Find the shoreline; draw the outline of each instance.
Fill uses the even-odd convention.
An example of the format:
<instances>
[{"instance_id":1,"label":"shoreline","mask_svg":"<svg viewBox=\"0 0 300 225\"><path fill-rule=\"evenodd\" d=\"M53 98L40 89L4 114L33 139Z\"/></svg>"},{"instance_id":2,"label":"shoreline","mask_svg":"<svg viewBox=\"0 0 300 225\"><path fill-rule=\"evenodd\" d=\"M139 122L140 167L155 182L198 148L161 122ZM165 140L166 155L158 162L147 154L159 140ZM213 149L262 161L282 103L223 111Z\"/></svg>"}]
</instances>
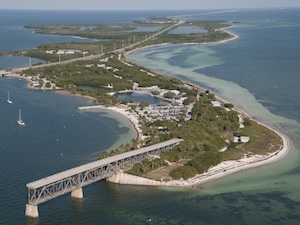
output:
<instances>
[{"instance_id":1,"label":"shoreline","mask_svg":"<svg viewBox=\"0 0 300 225\"><path fill-rule=\"evenodd\" d=\"M280 160L288 154L290 146L288 137L287 137L278 131L266 125L261 122L257 121L250 117L247 113L240 109L234 107L234 110L254 121L266 127L276 133L282 139L283 143L281 148L274 152L266 155L255 155L237 160L224 161L216 166L212 167L205 173L199 174L192 178L185 180L174 180L166 182L161 182L160 185L154 185L157 186L180 187L197 187L201 185L224 177L244 170L269 164ZM135 117L132 112L126 111L128 108L120 106L111 106L107 107L103 106L99 106L99 108L113 111L125 117L132 123L135 130L137 134L137 139L142 140L143 138L142 131L139 126L139 122L138 117ZM92 97L75 94L68 92L64 90L53 90L57 93L69 95L83 98L87 100L92 103L94 99ZM124 53L125 60L127 61L127 55L135 51L150 47L168 45L168 43L162 43L164 44L151 45L145 46L141 48L136 48ZM232 38L217 42L203 43L202 44L219 44L234 40L238 38L238 36L224 29L230 28L230 27L222 29L234 36ZM9 77L16 77L25 79L29 82L26 88L36 89L30 86L31 79L17 74L10 74ZM188 81L182 80L186 83L190 84L199 89L205 89ZM229 102L217 96L215 97L224 102ZM181 43L184 44L200 44L202 43ZM142 180L146 178L141 177ZM143 183L142 181L139 183Z\"/></svg>"},{"instance_id":2,"label":"shoreline","mask_svg":"<svg viewBox=\"0 0 300 225\"><path fill-rule=\"evenodd\" d=\"M142 131L139 125L139 121L137 117L132 113L128 111L127 112L128 108L124 105L118 106L108 106L108 107L101 105L93 105L95 106L80 107L77 109L81 110L98 109L102 109L115 112L116 113L124 117L131 122L137 134L137 138L138 140L142 140L144 138L142 132Z\"/></svg>"},{"instance_id":3,"label":"shoreline","mask_svg":"<svg viewBox=\"0 0 300 225\"><path fill-rule=\"evenodd\" d=\"M111 107L103 107L104 109L111 110L127 118L132 124L137 134L137 139L139 140L143 140L144 138L143 133L142 135L142 130L139 125L139 120L131 113L125 110L127 110L127 109L119 107L113 106L109 106Z\"/></svg>"}]
</instances>

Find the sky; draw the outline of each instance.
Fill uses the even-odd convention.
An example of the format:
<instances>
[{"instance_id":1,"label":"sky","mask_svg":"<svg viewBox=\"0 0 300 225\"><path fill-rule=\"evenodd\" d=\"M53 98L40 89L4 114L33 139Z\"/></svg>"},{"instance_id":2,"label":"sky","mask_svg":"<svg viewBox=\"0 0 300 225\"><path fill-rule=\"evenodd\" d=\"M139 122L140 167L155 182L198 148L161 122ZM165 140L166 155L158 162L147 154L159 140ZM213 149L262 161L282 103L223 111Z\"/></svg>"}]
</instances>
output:
<instances>
[{"instance_id":1,"label":"sky","mask_svg":"<svg viewBox=\"0 0 300 225\"><path fill-rule=\"evenodd\" d=\"M179 9L183 10L194 9L229 9L252 8L288 7L300 7L300 0L0 0L0 9L34 9L57 10L174 10Z\"/></svg>"}]
</instances>

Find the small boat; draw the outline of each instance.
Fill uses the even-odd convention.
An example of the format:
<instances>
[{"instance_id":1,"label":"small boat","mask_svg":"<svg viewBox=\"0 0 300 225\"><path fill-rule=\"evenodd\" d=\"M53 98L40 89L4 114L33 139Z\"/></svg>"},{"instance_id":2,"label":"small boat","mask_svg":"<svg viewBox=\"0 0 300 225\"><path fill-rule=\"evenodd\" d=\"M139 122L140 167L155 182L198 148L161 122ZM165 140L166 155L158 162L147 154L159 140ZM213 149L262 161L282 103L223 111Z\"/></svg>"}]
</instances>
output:
<instances>
[{"instance_id":1,"label":"small boat","mask_svg":"<svg viewBox=\"0 0 300 225\"><path fill-rule=\"evenodd\" d=\"M8 96L7 101L10 105L11 104L14 102L10 99L9 92L8 90Z\"/></svg>"},{"instance_id":2,"label":"small boat","mask_svg":"<svg viewBox=\"0 0 300 225\"><path fill-rule=\"evenodd\" d=\"M21 126L25 126L25 122L22 120L21 115L21 109L19 109L19 120L18 118L17 123Z\"/></svg>"}]
</instances>

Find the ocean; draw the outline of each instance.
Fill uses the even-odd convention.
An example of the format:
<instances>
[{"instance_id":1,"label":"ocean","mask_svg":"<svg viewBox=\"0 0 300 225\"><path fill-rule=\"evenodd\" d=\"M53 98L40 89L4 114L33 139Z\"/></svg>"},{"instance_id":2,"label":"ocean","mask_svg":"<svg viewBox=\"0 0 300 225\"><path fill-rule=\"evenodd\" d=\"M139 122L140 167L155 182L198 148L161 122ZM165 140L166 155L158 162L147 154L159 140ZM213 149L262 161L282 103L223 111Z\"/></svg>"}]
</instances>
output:
<instances>
[{"instance_id":1,"label":"ocean","mask_svg":"<svg viewBox=\"0 0 300 225\"><path fill-rule=\"evenodd\" d=\"M0 33L0 51L34 48L41 43L51 43L53 38L49 35L38 36L30 30L28 42L20 43L22 36L13 34L17 31L27 33L23 26L27 24L80 23L88 23L129 22L136 19L150 16L179 15L184 19L195 20L225 20L235 25L228 30L238 35L238 39L220 44L192 45L172 45L148 47L128 55L130 61L162 73L188 81L211 90L219 96L228 100L257 120L262 122L288 136L291 147L290 153L282 160L273 164L245 171L229 176L195 189L128 186L112 184L103 181L84 187L84 198L80 200L72 200L69 194L39 205L40 218L36 219L25 218L24 214L27 197L26 183L96 159L100 152L126 142L136 135L132 125L125 119L107 111L78 111L76 107L91 104L84 99L45 91L27 90L25 81L14 78L0 78L0 127L1 181L1 189L0 224L9 224L167 224L300 224L300 195L298 190L300 185L299 153L300 149L299 133L300 129L299 103L300 65L300 44L297 37L300 31L300 9L263 9L259 10L241 10L219 13L208 11L140 11L136 12L98 11L85 12L37 11L0 11L0 29L6 31ZM11 58L4 60L0 56L0 70L22 66L27 63L28 59ZM16 122L19 108L27 125L20 128ZM7 90L14 102L11 106L6 103ZM6 35L11 35L10 42L20 44L9 47ZM65 37L58 36L56 41L64 41Z\"/></svg>"}]
</instances>

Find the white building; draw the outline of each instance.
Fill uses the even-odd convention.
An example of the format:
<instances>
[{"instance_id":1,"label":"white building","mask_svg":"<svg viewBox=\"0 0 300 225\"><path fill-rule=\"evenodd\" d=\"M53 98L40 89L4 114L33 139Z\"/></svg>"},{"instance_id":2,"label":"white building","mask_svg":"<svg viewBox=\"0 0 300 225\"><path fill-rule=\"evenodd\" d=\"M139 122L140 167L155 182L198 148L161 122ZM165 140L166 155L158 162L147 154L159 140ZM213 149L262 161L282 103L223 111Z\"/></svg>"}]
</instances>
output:
<instances>
[{"instance_id":1,"label":"white building","mask_svg":"<svg viewBox=\"0 0 300 225\"><path fill-rule=\"evenodd\" d=\"M211 101L212 106L215 107L221 107L221 103L218 101Z\"/></svg>"},{"instance_id":2,"label":"white building","mask_svg":"<svg viewBox=\"0 0 300 225\"><path fill-rule=\"evenodd\" d=\"M237 143L238 142L245 143L249 142L250 138L251 137L245 136L234 136L234 141L232 142Z\"/></svg>"}]
</instances>

